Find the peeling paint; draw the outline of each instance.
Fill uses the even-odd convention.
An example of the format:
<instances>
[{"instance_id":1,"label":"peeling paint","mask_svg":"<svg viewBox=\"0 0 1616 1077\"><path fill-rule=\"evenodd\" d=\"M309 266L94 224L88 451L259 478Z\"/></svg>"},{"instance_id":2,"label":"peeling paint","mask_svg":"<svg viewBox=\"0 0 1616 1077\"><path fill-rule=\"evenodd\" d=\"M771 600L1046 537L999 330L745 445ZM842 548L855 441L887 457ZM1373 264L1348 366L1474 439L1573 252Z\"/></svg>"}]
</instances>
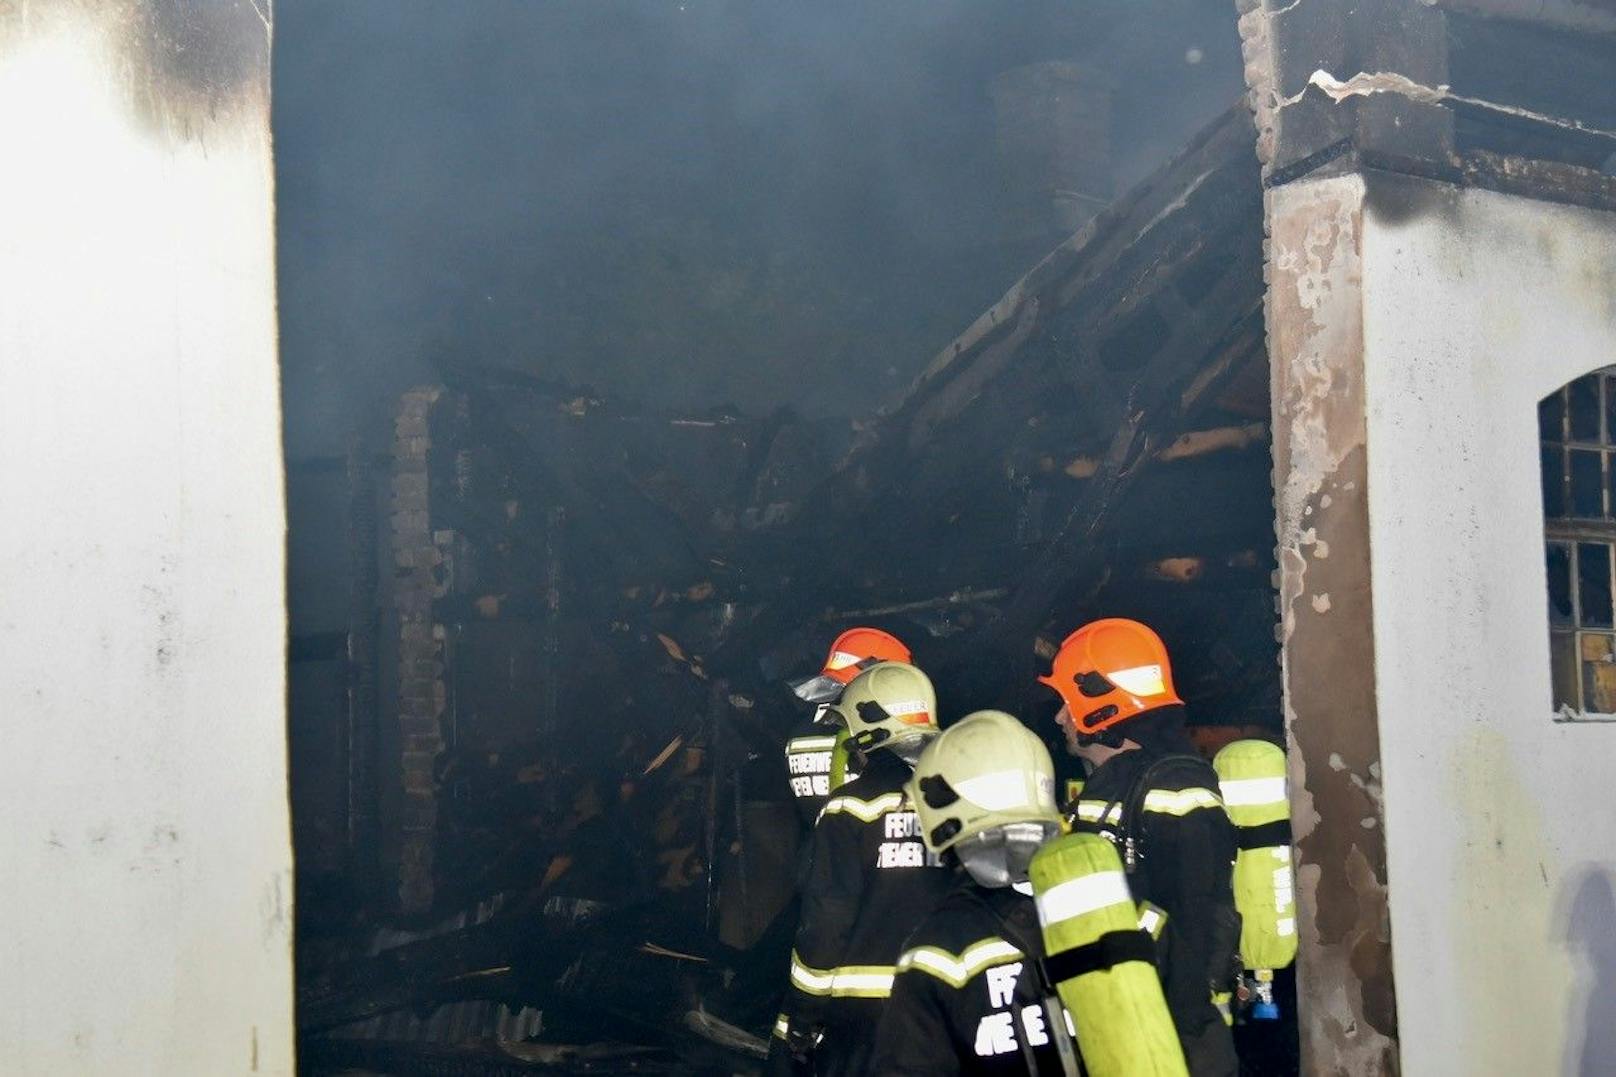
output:
<instances>
[{"instance_id":1,"label":"peeling paint","mask_svg":"<svg viewBox=\"0 0 1616 1077\"><path fill-rule=\"evenodd\" d=\"M1267 316L1272 371L1274 475L1285 717L1289 734L1293 821L1297 847L1301 948L1299 963L1304 1068L1310 1073L1397 1072L1397 1032L1387 903L1386 852L1378 781L1368 781L1379 761L1368 534L1366 427L1364 411L1361 239L1364 185L1351 176L1289 184L1267 194L1270 235Z\"/></svg>"}]
</instances>

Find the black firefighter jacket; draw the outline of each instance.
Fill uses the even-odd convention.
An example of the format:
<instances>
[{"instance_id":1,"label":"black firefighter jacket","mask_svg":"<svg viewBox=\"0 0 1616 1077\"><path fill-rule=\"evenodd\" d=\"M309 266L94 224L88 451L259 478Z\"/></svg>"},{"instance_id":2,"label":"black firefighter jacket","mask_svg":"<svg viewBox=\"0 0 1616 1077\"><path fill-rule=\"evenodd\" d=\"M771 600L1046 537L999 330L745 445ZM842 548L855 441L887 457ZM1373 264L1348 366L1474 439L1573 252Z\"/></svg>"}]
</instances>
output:
<instances>
[{"instance_id":1,"label":"black firefighter jacket","mask_svg":"<svg viewBox=\"0 0 1616 1077\"><path fill-rule=\"evenodd\" d=\"M1033 899L1013 889L982 889L960 874L960 883L910 937L899 962L892 995L880 1022L870 1074L893 1076L1062 1074L1057 1036L1076 1054L1069 1027L1054 1027L1053 1020L1067 1020L1059 1004L1045 1005L1049 993L1040 988L1036 964L1043 954Z\"/></svg>"},{"instance_id":2,"label":"black firefighter jacket","mask_svg":"<svg viewBox=\"0 0 1616 1077\"><path fill-rule=\"evenodd\" d=\"M888 751L876 751L860 777L835 791L815 824L785 1003L771 1040L770 1073L792 1072L784 1046L790 1029L824 1028L824 1042L815 1055L815 1072L822 1074L865 1074L879 1016L891 991L895 967L904 939L949 889L952 876L925 850L915 813L902 790L912 771Z\"/></svg>"},{"instance_id":3,"label":"black firefighter jacket","mask_svg":"<svg viewBox=\"0 0 1616 1077\"><path fill-rule=\"evenodd\" d=\"M1114 756L1090 774L1077 801L1068 807L1073 831L1101 834L1117 844L1126 864L1126 835L1132 835L1137 861L1128 878L1134 900L1151 903L1166 913L1165 929L1158 941L1158 963L1166 1000L1185 1051L1191 1074L1200 1077L1236 1072L1233 1038L1211 998L1212 985L1230 982L1239 939L1239 921L1232 891L1232 865L1237 849L1236 832L1221 802L1216 771L1198 756L1164 755L1140 748Z\"/></svg>"}]
</instances>

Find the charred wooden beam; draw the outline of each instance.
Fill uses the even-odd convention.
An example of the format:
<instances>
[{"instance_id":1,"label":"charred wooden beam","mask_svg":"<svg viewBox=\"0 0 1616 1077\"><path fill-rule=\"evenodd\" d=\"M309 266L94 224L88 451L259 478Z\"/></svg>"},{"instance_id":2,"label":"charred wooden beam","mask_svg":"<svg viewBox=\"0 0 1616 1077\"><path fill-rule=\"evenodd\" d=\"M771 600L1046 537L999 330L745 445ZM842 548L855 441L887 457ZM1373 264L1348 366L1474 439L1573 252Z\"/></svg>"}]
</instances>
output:
<instances>
[{"instance_id":1,"label":"charred wooden beam","mask_svg":"<svg viewBox=\"0 0 1616 1077\"><path fill-rule=\"evenodd\" d=\"M1177 437L1261 342L1251 326L1261 301L1261 188L1245 110L1237 107L1201 135L1183 154L1114 204L1032 270L927 368L898 406L872 424L838 471L811 494L791 535L792 545L834 551L788 581L754 626L754 633L783 632L807 610L869 605L850 601L860 579L874 574L892 580L899 545L870 534L872 502L882 499L884 513L903 503L921 462L948 457L941 430L1003 406L1000 396L1045 402L1063 377L1082 412L1081 427L1107 441L1114 464L1104 482L1090 482L1075 507L1061 512L1053 527L1028 528L1029 541L1047 545L1046 533L1057 534L1053 547L1090 540L1147 457ZM1031 632L1031 605L1048 603L1051 583L1069 581L1069 556L1057 555L1052 573L1041 568L1047 553L1016 581L1021 605L1016 632ZM1197 382L1195 375L1207 366L1218 368Z\"/></svg>"},{"instance_id":2,"label":"charred wooden beam","mask_svg":"<svg viewBox=\"0 0 1616 1077\"><path fill-rule=\"evenodd\" d=\"M1247 589L1258 589L1270 586L1271 560L1250 549L1217 556L1194 554L1153 559L1135 567L1131 575L1138 580L1175 585Z\"/></svg>"},{"instance_id":3,"label":"charred wooden beam","mask_svg":"<svg viewBox=\"0 0 1616 1077\"><path fill-rule=\"evenodd\" d=\"M1239 329L1227 327L1227 311L1244 309L1254 287L1260 289L1261 249L1236 249L1237 260L1196 306L1182 311L1159 350L1133 375L1129 406L1108 451L1084 493L1069 512L1054 541L1018 583L1014 596L990 630L999 636L1029 638L1048 613L1051 597L1061 589L1081 588L1106 566L1107 552L1094 540L1114 505L1134 483L1152 454L1151 442L1171 444L1194 414L1184 410L1182 389L1208 354L1217 353L1226 336Z\"/></svg>"},{"instance_id":4,"label":"charred wooden beam","mask_svg":"<svg viewBox=\"0 0 1616 1077\"><path fill-rule=\"evenodd\" d=\"M1171 442L1152 453L1152 459L1165 463L1193 458L1210 453L1244 450L1254 445L1265 444L1268 436L1267 424L1258 422L1236 426L1227 426L1182 433ZM1092 456L1078 456L1061 468L1063 473L1073 478L1084 479L1093 477L1100 467L1100 459Z\"/></svg>"}]
</instances>

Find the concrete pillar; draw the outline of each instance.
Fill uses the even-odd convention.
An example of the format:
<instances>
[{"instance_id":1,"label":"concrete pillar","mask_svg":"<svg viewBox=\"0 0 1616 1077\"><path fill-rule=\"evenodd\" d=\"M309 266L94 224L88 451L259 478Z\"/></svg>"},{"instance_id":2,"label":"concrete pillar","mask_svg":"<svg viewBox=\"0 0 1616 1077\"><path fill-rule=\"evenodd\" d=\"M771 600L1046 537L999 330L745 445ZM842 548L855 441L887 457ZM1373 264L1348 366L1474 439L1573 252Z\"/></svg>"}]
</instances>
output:
<instances>
[{"instance_id":1,"label":"concrete pillar","mask_svg":"<svg viewBox=\"0 0 1616 1077\"><path fill-rule=\"evenodd\" d=\"M1380 741L1375 688L1374 599L1370 562L1363 334L1363 179L1354 175L1286 185L1267 195L1270 234L1267 315L1270 346L1284 707L1289 736L1301 943L1298 980L1304 1066L1310 1072L1383 1073L1397 1069L1397 1021L1390 937Z\"/></svg>"},{"instance_id":2,"label":"concrete pillar","mask_svg":"<svg viewBox=\"0 0 1616 1077\"><path fill-rule=\"evenodd\" d=\"M275 312L267 2L203 0L62 0L56 3L0 3L0 517L0 781L5 807L0 829L0 1069L9 1075L289 1074L293 1071L291 858L285 763L284 524Z\"/></svg>"}]
</instances>

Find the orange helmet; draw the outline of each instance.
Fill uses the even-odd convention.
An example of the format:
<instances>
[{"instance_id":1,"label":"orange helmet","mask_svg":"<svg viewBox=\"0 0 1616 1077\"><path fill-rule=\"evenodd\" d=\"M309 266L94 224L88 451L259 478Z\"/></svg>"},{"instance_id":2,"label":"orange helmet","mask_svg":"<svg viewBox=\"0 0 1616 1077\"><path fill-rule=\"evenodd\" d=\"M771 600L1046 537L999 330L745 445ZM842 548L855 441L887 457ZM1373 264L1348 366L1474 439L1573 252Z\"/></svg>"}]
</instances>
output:
<instances>
[{"instance_id":1,"label":"orange helmet","mask_svg":"<svg viewBox=\"0 0 1616 1077\"><path fill-rule=\"evenodd\" d=\"M820 674L792 683L792 690L800 698L808 702L827 703L835 700L849 682L861 672L880 662L887 661L912 662L911 652L900 640L885 631L868 627L855 627L842 633L832 644Z\"/></svg>"},{"instance_id":2,"label":"orange helmet","mask_svg":"<svg viewBox=\"0 0 1616 1077\"><path fill-rule=\"evenodd\" d=\"M1053 659L1051 673L1037 680L1055 690L1065 703L1079 735L1093 735L1152 709L1183 703L1174 689L1167 651L1160 638L1149 627L1133 620L1116 618L1093 621L1066 637Z\"/></svg>"}]
</instances>

